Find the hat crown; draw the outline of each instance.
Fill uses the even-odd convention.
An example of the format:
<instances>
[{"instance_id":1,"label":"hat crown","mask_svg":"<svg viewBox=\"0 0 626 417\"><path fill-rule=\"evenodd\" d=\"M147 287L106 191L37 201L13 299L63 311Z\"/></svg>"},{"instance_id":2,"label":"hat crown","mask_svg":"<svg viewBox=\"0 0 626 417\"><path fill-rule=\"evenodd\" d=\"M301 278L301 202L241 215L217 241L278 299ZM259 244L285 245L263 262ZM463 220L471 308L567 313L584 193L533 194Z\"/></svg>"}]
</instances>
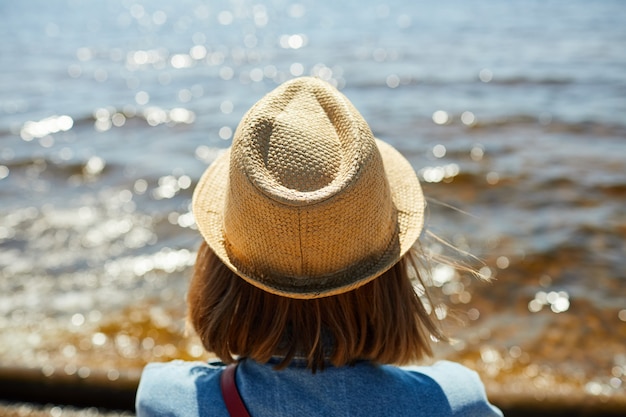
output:
<instances>
[{"instance_id":1,"label":"hat crown","mask_svg":"<svg viewBox=\"0 0 626 417\"><path fill-rule=\"evenodd\" d=\"M269 94L249 111L238 127L231 151L231 165L245 173L248 178L258 189L269 197L286 204L295 205L309 205L317 201L321 201L337 193L357 179L364 160L377 151L373 135L365 122L348 101L334 91L325 83L313 78L300 78Z\"/></svg>"}]
</instances>

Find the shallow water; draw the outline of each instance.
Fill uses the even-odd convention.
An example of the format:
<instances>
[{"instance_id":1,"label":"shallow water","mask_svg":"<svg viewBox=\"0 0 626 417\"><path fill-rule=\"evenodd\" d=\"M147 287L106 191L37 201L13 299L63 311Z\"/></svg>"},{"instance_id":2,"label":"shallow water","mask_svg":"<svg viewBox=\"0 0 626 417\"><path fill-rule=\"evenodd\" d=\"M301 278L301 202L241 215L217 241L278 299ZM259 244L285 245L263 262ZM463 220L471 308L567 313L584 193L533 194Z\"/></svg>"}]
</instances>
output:
<instances>
[{"instance_id":1,"label":"shallow water","mask_svg":"<svg viewBox=\"0 0 626 417\"><path fill-rule=\"evenodd\" d=\"M626 28L621 22L626 6L622 1L452 1L435 5L424 2L272 2L128 1L3 2L0 6L0 209L0 366L41 367L45 376L60 372L86 377L102 368L113 382L124 369L139 369L145 361L204 357L196 340L184 337L184 293L199 239L189 208L192 188L207 165L229 144L240 117L255 101L282 81L303 74L313 74L336 84L365 116L376 136L393 144L409 158L422 179L429 202L429 228L438 235L480 259L466 258L490 283L439 266L432 278L450 307L435 310L443 317L455 312L468 326L449 325L459 342L452 347L440 347L439 355L459 360L480 371L491 393L528 393L538 398L586 395L604 401L626 398L626 243L626 121ZM430 251L446 251L440 243L428 238L424 246Z\"/></svg>"}]
</instances>

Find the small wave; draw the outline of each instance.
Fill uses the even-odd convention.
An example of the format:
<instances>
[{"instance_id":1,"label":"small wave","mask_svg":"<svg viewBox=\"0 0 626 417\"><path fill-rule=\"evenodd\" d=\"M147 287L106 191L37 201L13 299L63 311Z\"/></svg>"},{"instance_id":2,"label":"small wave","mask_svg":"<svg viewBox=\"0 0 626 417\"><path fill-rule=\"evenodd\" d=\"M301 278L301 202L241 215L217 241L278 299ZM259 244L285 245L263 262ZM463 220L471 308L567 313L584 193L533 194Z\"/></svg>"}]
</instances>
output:
<instances>
[{"instance_id":1,"label":"small wave","mask_svg":"<svg viewBox=\"0 0 626 417\"><path fill-rule=\"evenodd\" d=\"M467 127L471 129L485 129L513 127L536 125L552 133L587 134L604 137L613 136L622 137L626 135L626 126L615 124L610 124L592 121L571 122L563 120L554 119L549 115L541 115L537 116L524 114L519 114L488 120L478 120ZM460 119L460 115L451 119Z\"/></svg>"},{"instance_id":2,"label":"small wave","mask_svg":"<svg viewBox=\"0 0 626 417\"><path fill-rule=\"evenodd\" d=\"M27 171L29 178L45 176L49 180L61 178L67 179L75 176L86 177L95 177L116 169L115 163L107 163L98 157L92 157L85 161L65 161L56 156L49 156L47 157L36 157L20 159L5 162L2 164L8 168L9 172L16 171Z\"/></svg>"},{"instance_id":3,"label":"small wave","mask_svg":"<svg viewBox=\"0 0 626 417\"><path fill-rule=\"evenodd\" d=\"M98 108L90 114L84 113L72 116L68 115L53 115L40 120L27 120L21 126L5 127L0 126L0 137L18 135L27 142L36 139L40 139L61 132L65 132L76 128L93 126L98 132L103 132L115 127L121 127L131 120L142 120L150 126L157 126L162 124L175 125L181 124L186 125L194 123L196 116L194 112L182 107L176 107L169 109L153 106L142 108L137 108L133 106L126 106L122 108L109 107L103 108Z\"/></svg>"},{"instance_id":4,"label":"small wave","mask_svg":"<svg viewBox=\"0 0 626 417\"><path fill-rule=\"evenodd\" d=\"M486 120L478 120L468 126L473 129L484 129L523 125L536 124L540 124L540 119L536 116L520 114L521 115L513 115L500 118L496 119Z\"/></svg>"},{"instance_id":5,"label":"small wave","mask_svg":"<svg viewBox=\"0 0 626 417\"><path fill-rule=\"evenodd\" d=\"M604 184L599 186L599 190L608 196L613 197L626 197L626 183L619 184Z\"/></svg>"},{"instance_id":6,"label":"small wave","mask_svg":"<svg viewBox=\"0 0 626 417\"><path fill-rule=\"evenodd\" d=\"M556 78L552 77L542 78L515 77L505 78L499 78L495 77L489 80L488 83L498 85L512 86L533 85L545 86L554 85L564 85L573 84L577 82L576 80L569 78ZM478 77L477 81L481 81Z\"/></svg>"},{"instance_id":7,"label":"small wave","mask_svg":"<svg viewBox=\"0 0 626 417\"><path fill-rule=\"evenodd\" d=\"M499 78L495 77L482 80L479 76L475 77L449 79L430 77L432 78L422 78L410 75L394 74L390 74L385 78L352 79L346 86L353 89L395 88L399 86L445 86L475 84L487 84L503 86L537 86L568 85L577 83L577 80L570 78L558 78L554 77L538 78L523 77L523 76Z\"/></svg>"}]
</instances>

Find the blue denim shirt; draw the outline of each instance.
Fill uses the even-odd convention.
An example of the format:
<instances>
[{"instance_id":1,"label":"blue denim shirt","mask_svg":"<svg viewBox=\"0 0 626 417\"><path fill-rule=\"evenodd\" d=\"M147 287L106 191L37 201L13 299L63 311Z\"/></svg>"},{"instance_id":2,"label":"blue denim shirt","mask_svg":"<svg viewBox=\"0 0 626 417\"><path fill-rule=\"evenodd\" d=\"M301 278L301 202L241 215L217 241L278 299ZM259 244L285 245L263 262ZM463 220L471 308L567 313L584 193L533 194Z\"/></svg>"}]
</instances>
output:
<instances>
[{"instance_id":1,"label":"blue denim shirt","mask_svg":"<svg viewBox=\"0 0 626 417\"><path fill-rule=\"evenodd\" d=\"M476 373L456 363L443 361L432 366L414 367L398 367L386 365L376 365L366 361L340 368L330 367L314 374L300 364L294 363L284 370L276 371L271 364L261 364L251 360L243 360L237 369L236 382L242 398L252 417L270 416L274 417L291 416L453 416L476 417L503 416L500 411L488 402L483 385ZM136 399L137 417L160 416L229 416L220 392L219 379L223 366L196 362L175 361L168 363L155 363L147 365L142 375Z\"/></svg>"}]
</instances>

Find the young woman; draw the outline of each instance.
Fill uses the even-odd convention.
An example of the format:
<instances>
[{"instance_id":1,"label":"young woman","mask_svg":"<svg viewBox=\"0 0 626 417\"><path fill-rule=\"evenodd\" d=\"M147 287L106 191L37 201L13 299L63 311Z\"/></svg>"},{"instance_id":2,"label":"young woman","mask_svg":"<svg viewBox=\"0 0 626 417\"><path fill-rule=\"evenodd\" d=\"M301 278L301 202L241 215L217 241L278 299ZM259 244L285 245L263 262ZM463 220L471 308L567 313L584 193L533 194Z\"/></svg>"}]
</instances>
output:
<instances>
[{"instance_id":1,"label":"young woman","mask_svg":"<svg viewBox=\"0 0 626 417\"><path fill-rule=\"evenodd\" d=\"M391 146L374 138L366 122L345 96L321 80L306 77L289 81L264 97L247 112L236 131L231 148L209 167L196 186L193 201L194 216L204 240L200 247L188 296L189 319L207 350L217 355L222 362L208 363L175 362L147 365L142 376L136 402L138 416L501 416L501 412L487 401L483 385L476 373L460 365L443 361L431 366L405 366L431 353L430 338L446 340L413 287L420 284L413 247L422 231L425 202L413 167Z\"/></svg>"}]
</instances>

